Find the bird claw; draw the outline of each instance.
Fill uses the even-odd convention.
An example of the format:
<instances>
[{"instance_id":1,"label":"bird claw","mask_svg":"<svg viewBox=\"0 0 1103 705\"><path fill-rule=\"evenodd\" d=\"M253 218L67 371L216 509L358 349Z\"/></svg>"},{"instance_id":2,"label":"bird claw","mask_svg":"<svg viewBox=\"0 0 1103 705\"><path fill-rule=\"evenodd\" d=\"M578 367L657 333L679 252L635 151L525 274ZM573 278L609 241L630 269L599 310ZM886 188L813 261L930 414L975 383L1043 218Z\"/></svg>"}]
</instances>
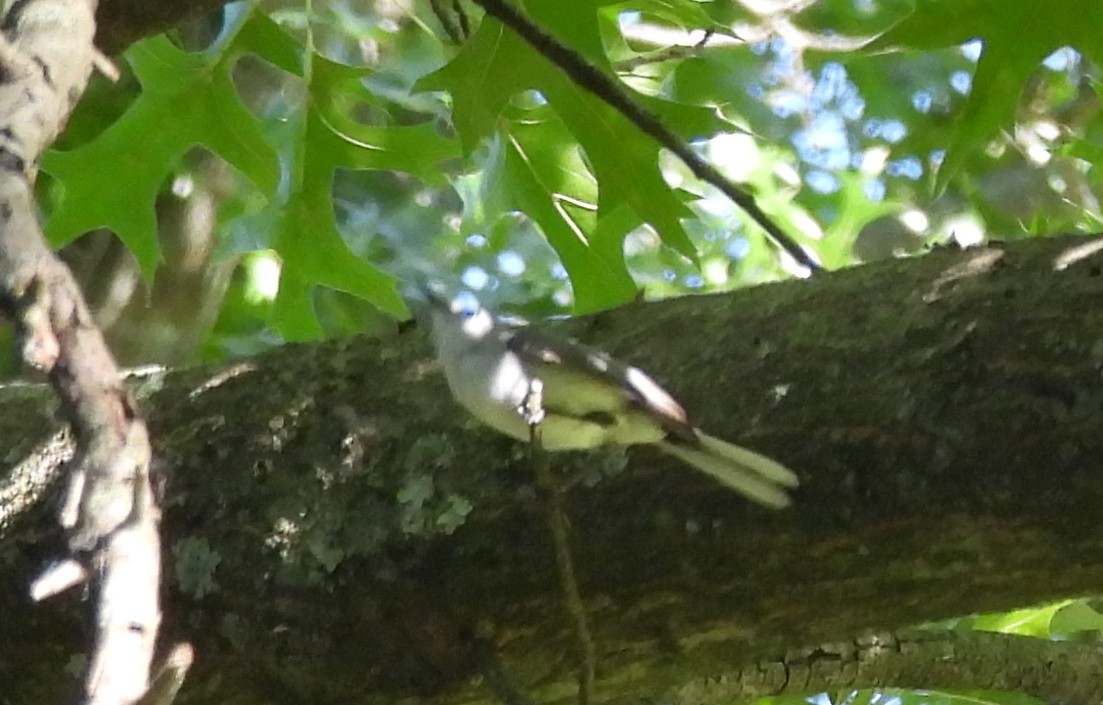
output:
<instances>
[{"instance_id":1,"label":"bird claw","mask_svg":"<svg viewBox=\"0 0 1103 705\"><path fill-rule=\"evenodd\" d=\"M543 404L543 383L539 378L534 378L530 381L528 390L522 402L518 408L518 412L530 427L538 426L544 419L546 414Z\"/></svg>"}]
</instances>

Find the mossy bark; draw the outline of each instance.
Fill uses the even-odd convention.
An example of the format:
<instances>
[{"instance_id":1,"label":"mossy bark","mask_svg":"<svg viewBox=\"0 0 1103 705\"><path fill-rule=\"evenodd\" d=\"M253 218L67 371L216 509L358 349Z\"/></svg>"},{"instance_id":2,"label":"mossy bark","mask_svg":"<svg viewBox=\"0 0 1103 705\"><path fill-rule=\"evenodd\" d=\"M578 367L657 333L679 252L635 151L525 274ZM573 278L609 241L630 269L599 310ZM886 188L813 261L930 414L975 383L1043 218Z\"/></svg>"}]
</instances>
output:
<instances>
[{"instance_id":1,"label":"mossy bark","mask_svg":"<svg viewBox=\"0 0 1103 705\"><path fill-rule=\"evenodd\" d=\"M1103 583L1103 531L1094 513L1102 500L1103 414L1103 257L1098 239L1055 238L962 251L946 250L723 295L641 304L563 325L571 333L644 368L680 398L701 428L777 457L802 477L792 510L774 513L748 503L650 448L551 457L567 486L575 567L598 649L598 700L696 701L699 685L760 662L780 665L799 647L850 640L865 632L1096 592ZM137 379L164 474L168 589L164 637L193 640L198 662L182 696L210 702L381 702L414 695L454 703L494 699L488 686L503 669L522 691L541 701L574 697L574 638L561 604L552 551L522 447L480 428L452 403L422 333L410 330L382 340L352 339L286 347L255 359ZM0 682L12 702L57 701L59 664L79 650L75 600L27 607L24 583L50 555L48 501L12 516L0 505L0 622L20 640L0 640ZM22 388L0 406L1 454L14 467L47 429ZM817 682L763 666L742 693L815 688ZM36 472L47 473L60 455L46 453Z\"/></svg>"}]
</instances>

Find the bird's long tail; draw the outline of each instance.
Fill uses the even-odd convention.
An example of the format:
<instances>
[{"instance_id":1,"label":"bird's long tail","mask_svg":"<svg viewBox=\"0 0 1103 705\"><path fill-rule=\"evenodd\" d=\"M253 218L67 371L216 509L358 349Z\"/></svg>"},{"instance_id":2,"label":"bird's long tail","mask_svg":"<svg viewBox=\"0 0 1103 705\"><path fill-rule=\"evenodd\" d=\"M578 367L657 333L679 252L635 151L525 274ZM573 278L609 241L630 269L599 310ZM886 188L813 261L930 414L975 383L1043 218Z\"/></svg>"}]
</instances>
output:
<instances>
[{"instance_id":1,"label":"bird's long tail","mask_svg":"<svg viewBox=\"0 0 1103 705\"><path fill-rule=\"evenodd\" d=\"M781 508L789 505L790 499L786 489L797 487L798 480L794 473L784 466L765 456L697 431L700 442L697 446L663 440L659 445L663 450L755 501L768 507Z\"/></svg>"}]
</instances>

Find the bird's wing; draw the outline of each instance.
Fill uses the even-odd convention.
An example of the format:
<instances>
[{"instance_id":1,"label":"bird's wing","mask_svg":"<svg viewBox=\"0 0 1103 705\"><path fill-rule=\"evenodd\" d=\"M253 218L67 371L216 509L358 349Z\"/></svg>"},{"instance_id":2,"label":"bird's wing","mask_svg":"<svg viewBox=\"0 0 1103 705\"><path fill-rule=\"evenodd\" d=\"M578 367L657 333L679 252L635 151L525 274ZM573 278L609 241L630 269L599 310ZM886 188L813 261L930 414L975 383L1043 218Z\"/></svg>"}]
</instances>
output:
<instances>
[{"instance_id":1,"label":"bird's wing","mask_svg":"<svg viewBox=\"0 0 1103 705\"><path fill-rule=\"evenodd\" d=\"M520 357L525 365L545 383L545 399L552 412L559 410L579 416L599 412L616 413L628 407L634 407L646 413L668 432L688 441L696 441L696 433L688 422L683 407L653 380L637 368L625 364L598 349L579 343L554 337L529 327L516 327L502 329L503 340L507 348ZM568 375L564 368L571 370Z\"/></svg>"}]
</instances>

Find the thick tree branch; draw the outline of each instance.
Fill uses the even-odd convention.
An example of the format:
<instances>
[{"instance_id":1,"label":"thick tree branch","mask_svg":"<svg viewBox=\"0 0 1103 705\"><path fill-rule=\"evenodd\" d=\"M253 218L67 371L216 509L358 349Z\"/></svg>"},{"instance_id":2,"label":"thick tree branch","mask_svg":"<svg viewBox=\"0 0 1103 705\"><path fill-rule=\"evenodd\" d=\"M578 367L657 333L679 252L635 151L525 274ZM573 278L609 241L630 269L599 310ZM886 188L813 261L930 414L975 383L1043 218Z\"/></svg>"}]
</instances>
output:
<instances>
[{"instance_id":1,"label":"thick tree branch","mask_svg":"<svg viewBox=\"0 0 1103 705\"><path fill-rule=\"evenodd\" d=\"M595 703L646 697L679 704L679 688L745 672L746 663L775 664L786 693L813 686L786 678L784 656L798 647L852 641L862 633L1095 592L1103 581L1103 529L1094 518L1103 494L1098 478L1103 402L1094 390L1102 368L1097 301L1103 296L1103 239L1064 238L927 254L739 292L638 305L569 324L574 334L646 369L681 399L706 430L773 455L797 471L803 480L791 511L767 513L650 450L549 456L566 486L577 580L597 651ZM489 701L491 692L466 676L490 672L496 688L538 701L573 699L577 636L563 613L554 560L521 446L475 426L450 399L423 335L405 334L383 341L357 339L283 348L254 360L139 379L161 456L174 471L166 501L176 584L168 630L187 629L207 667L218 666L225 688L249 689L255 683L322 702L387 701L410 693L441 692L440 702ZM11 693L26 692L14 676L54 657L0 645L0 668ZM0 544L0 566L23 567L18 536L36 526L26 509ZM40 438L9 426L0 400L0 442ZM1032 662L1008 665L1005 683L1034 676ZM1056 680L1032 686L1035 693L1066 693Z\"/></svg>"},{"instance_id":2,"label":"thick tree branch","mask_svg":"<svg viewBox=\"0 0 1103 705\"><path fill-rule=\"evenodd\" d=\"M159 569L158 512L150 491L148 473L150 454L146 430L121 382L116 367L68 269L51 252L39 227L33 189L37 158L59 133L85 86L97 57L93 42L95 1L27 0L11 4L0 28L0 307L15 321L25 363L47 374L73 430L77 446L61 522L69 531L71 555L35 582L34 594L40 598L88 578L96 599L95 635L85 689L85 702L106 705L134 703L145 691L159 615L158 603Z\"/></svg>"},{"instance_id":3,"label":"thick tree branch","mask_svg":"<svg viewBox=\"0 0 1103 705\"><path fill-rule=\"evenodd\" d=\"M777 661L763 660L717 677L690 682L674 690L670 701L684 703L731 702L758 695L813 693L867 689L890 689L961 691L981 689L1024 693L1048 702L1088 704L1103 699L1103 648L1097 644L1076 644L1005 634L911 629L896 633L866 634L852 640L793 650Z\"/></svg>"}]
</instances>

